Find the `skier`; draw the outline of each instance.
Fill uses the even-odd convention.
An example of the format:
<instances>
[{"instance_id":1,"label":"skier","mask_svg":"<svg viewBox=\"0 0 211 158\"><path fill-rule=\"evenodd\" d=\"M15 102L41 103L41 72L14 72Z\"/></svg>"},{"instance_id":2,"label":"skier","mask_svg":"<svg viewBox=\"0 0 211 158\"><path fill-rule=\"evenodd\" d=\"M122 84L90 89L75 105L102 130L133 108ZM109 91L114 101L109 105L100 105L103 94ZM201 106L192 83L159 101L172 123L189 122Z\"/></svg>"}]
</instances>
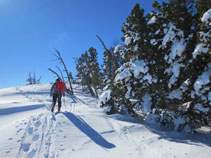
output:
<instances>
[{"instance_id":1,"label":"skier","mask_svg":"<svg viewBox=\"0 0 211 158\"><path fill-rule=\"evenodd\" d=\"M52 113L54 110L54 108L57 101L58 99L58 112L60 112L62 102L61 104L61 99L63 95L64 97L66 89L65 87L65 83L60 81L60 78L59 78L55 80L57 81L52 85L50 95L51 97L53 94L53 101L51 111Z\"/></svg>"}]
</instances>

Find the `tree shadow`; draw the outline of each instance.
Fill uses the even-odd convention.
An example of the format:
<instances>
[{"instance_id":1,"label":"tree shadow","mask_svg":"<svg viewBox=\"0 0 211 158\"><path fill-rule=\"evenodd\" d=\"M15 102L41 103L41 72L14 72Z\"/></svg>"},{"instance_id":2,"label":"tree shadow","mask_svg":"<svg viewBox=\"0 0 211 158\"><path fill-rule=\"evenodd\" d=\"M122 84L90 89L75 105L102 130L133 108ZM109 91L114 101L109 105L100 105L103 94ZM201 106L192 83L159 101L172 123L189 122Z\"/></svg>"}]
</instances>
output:
<instances>
[{"instance_id":1,"label":"tree shadow","mask_svg":"<svg viewBox=\"0 0 211 158\"><path fill-rule=\"evenodd\" d=\"M71 103L77 103L82 102L80 103L86 104L84 101L77 97L73 95L68 95L69 98L71 98L73 102Z\"/></svg>"},{"instance_id":2,"label":"tree shadow","mask_svg":"<svg viewBox=\"0 0 211 158\"><path fill-rule=\"evenodd\" d=\"M44 107L46 105L42 104L39 104L35 105L30 105L26 106L14 107L8 108L0 109L0 115L7 115L19 112L21 112L33 110Z\"/></svg>"},{"instance_id":3,"label":"tree shadow","mask_svg":"<svg viewBox=\"0 0 211 158\"><path fill-rule=\"evenodd\" d=\"M63 113L78 129L85 134L93 141L100 146L106 148L111 149L117 146L115 146L115 145L111 143L106 140L96 131L91 127L81 118L80 117L68 112L64 112L66 113Z\"/></svg>"},{"instance_id":4,"label":"tree shadow","mask_svg":"<svg viewBox=\"0 0 211 158\"><path fill-rule=\"evenodd\" d=\"M211 133L196 133L192 134L184 132L179 132L171 130L168 130L167 128L153 124L147 123L141 123L144 124L147 129L154 133L158 135L160 137L157 139L165 139L172 142L181 143L198 146L202 146L206 145L210 147L211 147Z\"/></svg>"},{"instance_id":5,"label":"tree shadow","mask_svg":"<svg viewBox=\"0 0 211 158\"><path fill-rule=\"evenodd\" d=\"M198 146L207 146L211 147L211 133L196 133L192 134L184 132L179 132L172 130L169 129L162 126L158 123L150 123L131 116L118 114L112 114L114 115L110 115L106 116L106 117L121 121L143 125L147 129L151 132L157 135L159 140L164 139L172 142L181 143Z\"/></svg>"}]
</instances>

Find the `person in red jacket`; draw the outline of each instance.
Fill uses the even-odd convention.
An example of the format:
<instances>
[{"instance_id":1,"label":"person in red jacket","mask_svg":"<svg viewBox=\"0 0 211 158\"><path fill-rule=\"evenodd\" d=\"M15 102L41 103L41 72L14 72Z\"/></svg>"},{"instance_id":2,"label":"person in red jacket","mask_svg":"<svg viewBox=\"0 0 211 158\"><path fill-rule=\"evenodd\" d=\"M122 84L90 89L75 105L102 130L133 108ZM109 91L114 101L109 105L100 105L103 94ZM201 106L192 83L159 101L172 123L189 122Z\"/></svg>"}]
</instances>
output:
<instances>
[{"instance_id":1,"label":"person in red jacket","mask_svg":"<svg viewBox=\"0 0 211 158\"><path fill-rule=\"evenodd\" d=\"M53 96L53 101L51 110L53 113L55 105L58 99L58 112L60 112L61 108L61 103L62 105L61 100L62 96L66 95L65 94L66 88L65 89L65 84L66 83L62 82L59 78L55 80L57 81L52 85L51 89L50 96Z\"/></svg>"}]
</instances>

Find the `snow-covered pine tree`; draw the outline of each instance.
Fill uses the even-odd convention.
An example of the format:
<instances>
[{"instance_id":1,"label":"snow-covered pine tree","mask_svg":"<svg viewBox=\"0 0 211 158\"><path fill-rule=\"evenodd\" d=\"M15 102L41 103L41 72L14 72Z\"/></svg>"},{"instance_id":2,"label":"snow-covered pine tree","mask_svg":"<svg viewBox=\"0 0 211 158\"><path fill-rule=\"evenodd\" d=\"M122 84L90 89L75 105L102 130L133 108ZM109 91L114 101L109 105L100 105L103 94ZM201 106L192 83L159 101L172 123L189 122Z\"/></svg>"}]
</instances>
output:
<instances>
[{"instance_id":1,"label":"snow-covered pine tree","mask_svg":"<svg viewBox=\"0 0 211 158\"><path fill-rule=\"evenodd\" d=\"M87 56L87 52L83 53L85 54L81 54L81 58L80 56L76 61L76 68L77 72L76 75L79 79L80 83L83 87L84 92L85 91L88 91L92 96L96 96L95 95L92 89L91 84L91 78L89 69L86 63L86 60L88 59L86 59L88 55Z\"/></svg>"},{"instance_id":2,"label":"snow-covered pine tree","mask_svg":"<svg viewBox=\"0 0 211 158\"><path fill-rule=\"evenodd\" d=\"M98 97L98 93L97 90L102 88L102 77L97 59L97 54L98 54L95 48L91 47L90 46L89 50L82 54L80 58L76 60L76 66L77 72L76 76L81 79L81 84L83 85L85 90L88 90L89 94L90 92L92 96L94 96Z\"/></svg>"},{"instance_id":3,"label":"snow-covered pine tree","mask_svg":"<svg viewBox=\"0 0 211 158\"><path fill-rule=\"evenodd\" d=\"M192 61L193 69L195 69L191 82L193 86L190 93L192 101L192 107L194 122L194 126L200 126L202 125L211 126L211 87L211 34L211 9L205 11L206 6L202 5L198 5L199 14L200 15L201 15L198 22L199 27L198 36L198 42L192 55L193 59ZM207 1L204 1L204 4L206 4ZM203 2L199 1L198 3L201 2L200 4Z\"/></svg>"},{"instance_id":4,"label":"snow-covered pine tree","mask_svg":"<svg viewBox=\"0 0 211 158\"><path fill-rule=\"evenodd\" d=\"M96 49L92 47L90 47L88 51L89 55L88 53L88 59L87 57L86 63L89 69L91 76L91 84L94 89L95 93L95 94L98 98L98 92L96 92L100 89L102 89L102 73L101 75L99 64L97 60L97 56L98 54Z\"/></svg>"},{"instance_id":5,"label":"snow-covered pine tree","mask_svg":"<svg viewBox=\"0 0 211 158\"><path fill-rule=\"evenodd\" d=\"M103 94L101 95L99 103L101 107L105 107L106 105L107 109L106 111L108 114L112 114L117 112L118 107L114 107L114 101L112 97L110 97L111 95L119 93L118 92L118 90L116 93L116 88L117 89L114 84L114 80L116 75L116 71L122 63L122 59L119 51L122 48L121 45L116 45L116 48L112 47L109 49L106 48L105 52L104 50L104 55L102 68L103 72L103 86L104 86L103 90ZM112 91L112 94L111 93Z\"/></svg>"},{"instance_id":6,"label":"snow-covered pine tree","mask_svg":"<svg viewBox=\"0 0 211 158\"><path fill-rule=\"evenodd\" d=\"M155 9L152 13L152 17L156 18L156 23L149 24L153 28L157 28L157 25L161 27L157 29L151 29L155 31L152 34L151 44L155 46L155 50L161 54L157 56L162 58L155 61L158 71L158 79L156 92L160 92L154 94L158 100L154 107L162 108L163 110L160 109L161 118L160 121L169 126L174 125L175 129L180 130L187 123L185 119L181 115L186 112L187 108L184 112L180 113L181 109L183 109L179 107L190 101L190 97L189 92L184 86L190 78L192 71L190 71L190 62L192 58L192 53L195 47L196 37L195 31L196 27L195 23L196 23L194 16L196 11L193 0L170 0L168 4L164 2L161 6L156 1L153 5ZM178 120L184 120L181 121L182 125L178 124Z\"/></svg>"},{"instance_id":7,"label":"snow-covered pine tree","mask_svg":"<svg viewBox=\"0 0 211 158\"><path fill-rule=\"evenodd\" d=\"M126 111L132 115L139 116L145 119L155 119L165 125L179 131L183 130L188 131L193 131L194 129L203 125L210 125L210 120L211 116L210 107L211 94L210 91L211 83L210 44L210 28L211 24L210 17L210 10L203 14L202 23L197 21L197 11L195 7L196 2L192 0L170 0L169 3L163 2L161 6L156 0L153 4L154 10L145 17L141 8L137 5L135 6L122 29L124 35L123 40L126 46L115 48L123 60L123 64L116 72L116 76L113 83L113 88L105 92L101 101L108 106L111 113Z\"/></svg>"},{"instance_id":8,"label":"snow-covered pine tree","mask_svg":"<svg viewBox=\"0 0 211 158\"><path fill-rule=\"evenodd\" d=\"M103 63L102 67L104 79L104 86L109 85L107 84L112 84L115 77L115 72L119 66L120 63L117 61L117 65L114 65L114 62L115 64L114 58L117 60L119 59L118 53L117 52L121 46L119 45L118 45L115 50L112 46L108 51L104 51Z\"/></svg>"},{"instance_id":9,"label":"snow-covered pine tree","mask_svg":"<svg viewBox=\"0 0 211 158\"><path fill-rule=\"evenodd\" d=\"M149 30L146 18L144 15L144 10L140 8L138 3L133 9L130 16L127 18L126 22L122 28L122 32L124 33L124 37L122 39L125 43L124 47L117 46L115 49L121 57L123 64L116 72L117 73L113 84L113 88L109 92L103 94L108 95L106 101L104 99L103 103L107 104L111 107L111 111L122 112L128 112L132 115L138 116L138 112L143 106L144 102L143 98L149 97L151 96L146 92L150 89L146 87L149 85L147 84L153 82L151 81L152 77L148 71L149 69L147 65L153 62L150 60L152 56L152 51L150 51ZM148 110L144 109L145 114L150 108Z\"/></svg>"}]
</instances>

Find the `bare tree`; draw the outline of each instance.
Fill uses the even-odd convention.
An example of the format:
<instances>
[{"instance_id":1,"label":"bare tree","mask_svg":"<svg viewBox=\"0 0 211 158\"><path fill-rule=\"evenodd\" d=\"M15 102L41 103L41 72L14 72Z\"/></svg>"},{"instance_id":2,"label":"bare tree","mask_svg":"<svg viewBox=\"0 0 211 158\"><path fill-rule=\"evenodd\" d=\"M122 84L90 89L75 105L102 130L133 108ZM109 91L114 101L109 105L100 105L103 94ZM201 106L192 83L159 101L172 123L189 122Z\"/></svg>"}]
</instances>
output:
<instances>
[{"instance_id":1,"label":"bare tree","mask_svg":"<svg viewBox=\"0 0 211 158\"><path fill-rule=\"evenodd\" d=\"M37 81L35 71L32 78L32 76L30 72L29 75L26 81L28 82L27 85L38 84L40 84L41 76Z\"/></svg>"},{"instance_id":2,"label":"bare tree","mask_svg":"<svg viewBox=\"0 0 211 158\"><path fill-rule=\"evenodd\" d=\"M108 55L109 57L110 55L110 59L111 58L113 62L113 66L115 70L116 70L120 67L119 66L118 62L115 56L113 50L112 52L110 48L110 50L108 49L107 48L102 39L97 35L95 36L99 39L105 50ZM115 74L113 74L113 78L115 75ZM115 71L113 72L114 73L115 73Z\"/></svg>"},{"instance_id":3,"label":"bare tree","mask_svg":"<svg viewBox=\"0 0 211 158\"><path fill-rule=\"evenodd\" d=\"M52 72L54 74L59 78L61 79L61 78L58 73L53 70L50 68L47 69Z\"/></svg>"},{"instance_id":4,"label":"bare tree","mask_svg":"<svg viewBox=\"0 0 211 158\"><path fill-rule=\"evenodd\" d=\"M53 55L55 56L57 61L58 61L62 64L64 68L64 73L65 71L68 80L70 91L71 91L70 94L73 95L73 91L72 87L71 78L70 76L67 68L62 57L61 58L61 54L56 48L55 51L56 49L56 54ZM61 79L61 77L57 74L59 73L57 73L51 69L48 69L55 74ZM64 81L64 78L62 74L62 72L59 68L58 66L57 68L60 72L63 79Z\"/></svg>"},{"instance_id":5,"label":"bare tree","mask_svg":"<svg viewBox=\"0 0 211 158\"><path fill-rule=\"evenodd\" d=\"M61 70L57 65L56 67L58 70L60 72L62 81L65 81L64 78L63 74Z\"/></svg>"}]
</instances>

